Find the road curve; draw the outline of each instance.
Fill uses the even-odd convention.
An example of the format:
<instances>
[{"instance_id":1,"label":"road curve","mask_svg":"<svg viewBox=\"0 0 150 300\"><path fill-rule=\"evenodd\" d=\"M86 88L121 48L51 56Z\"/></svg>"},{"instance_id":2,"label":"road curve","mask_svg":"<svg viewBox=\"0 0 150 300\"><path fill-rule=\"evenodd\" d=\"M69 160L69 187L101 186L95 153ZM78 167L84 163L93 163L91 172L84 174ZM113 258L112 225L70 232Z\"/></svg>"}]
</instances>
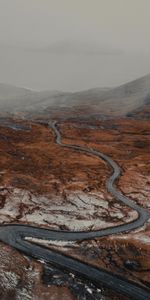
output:
<instances>
[{"instance_id":1,"label":"road curve","mask_svg":"<svg viewBox=\"0 0 150 300\"><path fill-rule=\"evenodd\" d=\"M61 135L58 129L56 121L49 124L49 128L53 129L56 139L56 143L67 148L71 148L80 152L84 152L95 156L106 161L111 168L113 172L106 183L107 190L120 202L135 210L138 214L137 220L124 224L100 230L88 232L55 231L26 225L14 224L0 225L0 241L8 244L31 257L44 260L68 271L74 272L80 276L87 278L98 286L102 284L106 287L128 296L132 299L146 300L150 299L150 289L145 288L118 276L84 263L78 260L69 257L56 251L52 251L26 241L25 238L30 237L49 240L58 240L73 241L89 239L116 234L133 230L142 226L147 222L150 217L150 213L125 196L116 188L115 183L116 179L121 175L121 168L108 156L98 151L77 145L67 144L63 144L61 141Z\"/></svg>"}]
</instances>

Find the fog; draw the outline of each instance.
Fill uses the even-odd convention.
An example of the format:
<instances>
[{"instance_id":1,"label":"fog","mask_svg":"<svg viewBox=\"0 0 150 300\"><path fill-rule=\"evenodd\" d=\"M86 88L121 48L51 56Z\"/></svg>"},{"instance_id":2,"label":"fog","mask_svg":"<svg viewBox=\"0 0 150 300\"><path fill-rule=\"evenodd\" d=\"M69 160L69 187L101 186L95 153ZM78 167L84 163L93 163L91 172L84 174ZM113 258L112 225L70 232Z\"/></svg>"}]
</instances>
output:
<instances>
[{"instance_id":1,"label":"fog","mask_svg":"<svg viewBox=\"0 0 150 300\"><path fill-rule=\"evenodd\" d=\"M118 85L144 75L150 72L150 41L149 36L150 20L149 16L150 6L149 0L70 0L0 0L0 82L27 87L32 89L41 90L46 89L72 91L104 86L113 86Z\"/></svg>"}]
</instances>

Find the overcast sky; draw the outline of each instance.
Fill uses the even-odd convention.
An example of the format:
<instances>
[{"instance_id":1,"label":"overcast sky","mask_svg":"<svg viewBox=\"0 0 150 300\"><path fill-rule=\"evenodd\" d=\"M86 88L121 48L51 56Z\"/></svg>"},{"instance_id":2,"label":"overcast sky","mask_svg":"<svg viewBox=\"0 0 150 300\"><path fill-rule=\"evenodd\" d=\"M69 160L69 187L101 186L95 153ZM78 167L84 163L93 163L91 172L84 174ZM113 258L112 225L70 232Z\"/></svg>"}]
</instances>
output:
<instances>
[{"instance_id":1,"label":"overcast sky","mask_svg":"<svg viewBox=\"0 0 150 300\"><path fill-rule=\"evenodd\" d=\"M48 44L54 41L68 39L95 41L101 44L107 44L113 47L118 47L122 49L131 49L137 51L142 50L148 52L150 51L150 0L0 0L0 41L8 43L17 43Z\"/></svg>"},{"instance_id":2,"label":"overcast sky","mask_svg":"<svg viewBox=\"0 0 150 300\"><path fill-rule=\"evenodd\" d=\"M70 46L68 43L71 43L70 52L75 49L78 53L81 49L82 55L88 48L90 53L94 53L93 49L107 53L111 52L120 55L120 53L131 53L145 55L149 56L150 50L150 0L0 0L0 44L2 49L4 45L41 48L50 47L56 43L56 53L59 47L64 51ZM80 45L79 49L76 49L76 45ZM143 69L142 72L147 72L147 69ZM7 80L6 75L3 80ZM0 74L0 80L3 78ZM129 78L132 76L129 73ZM146 64L144 59L144 64Z\"/></svg>"}]
</instances>

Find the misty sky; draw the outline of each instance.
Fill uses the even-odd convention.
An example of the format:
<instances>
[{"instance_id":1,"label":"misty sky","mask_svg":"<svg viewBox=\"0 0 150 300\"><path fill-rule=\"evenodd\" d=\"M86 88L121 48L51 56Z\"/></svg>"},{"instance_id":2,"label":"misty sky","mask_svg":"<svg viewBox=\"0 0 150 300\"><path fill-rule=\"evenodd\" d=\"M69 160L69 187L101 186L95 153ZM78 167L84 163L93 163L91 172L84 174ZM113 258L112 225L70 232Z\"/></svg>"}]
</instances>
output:
<instances>
[{"instance_id":1,"label":"misty sky","mask_svg":"<svg viewBox=\"0 0 150 300\"><path fill-rule=\"evenodd\" d=\"M100 86L117 85L150 72L150 35L149 31L150 25L150 0L0 0L0 82L5 82L25 86L36 89L54 89L77 90Z\"/></svg>"}]
</instances>

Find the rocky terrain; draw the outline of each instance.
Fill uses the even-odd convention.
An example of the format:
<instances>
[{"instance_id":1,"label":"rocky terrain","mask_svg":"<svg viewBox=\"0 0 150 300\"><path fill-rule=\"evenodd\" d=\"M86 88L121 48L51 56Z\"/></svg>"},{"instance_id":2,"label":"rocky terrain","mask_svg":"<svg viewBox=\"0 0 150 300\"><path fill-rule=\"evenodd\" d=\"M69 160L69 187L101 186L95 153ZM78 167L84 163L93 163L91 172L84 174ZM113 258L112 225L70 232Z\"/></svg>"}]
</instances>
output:
<instances>
[{"instance_id":1,"label":"rocky terrain","mask_svg":"<svg viewBox=\"0 0 150 300\"><path fill-rule=\"evenodd\" d=\"M1 109L0 122L0 225L9 224L23 224L56 230L78 232L82 231L87 232L98 230L132 222L138 217L137 212L118 201L106 190L106 183L112 172L107 163L95 156L78 150L65 148L56 143L54 132L49 125L52 120L56 118L63 143L82 146L100 151L113 159L122 169L121 175L116 182L117 188L125 195L145 209L149 210L150 175L149 156L150 149L149 136L150 131L149 116L150 75L116 89L98 89L80 93L66 95L58 92L45 92L39 93L25 89L0 85L0 105ZM62 270L59 266L46 263L42 259L36 260L23 254L7 244L0 242L0 299L24 300L28 299L43 300L69 300L73 299L98 300L128 300L127 296L120 295L102 285L98 287L91 282L71 272ZM87 264L101 268L138 284L144 288L150 287L150 252L150 223L146 222L144 226L132 231L89 240L73 241L50 241L26 236L26 241L64 254ZM90 104L93 98L93 107L91 111ZM66 99L70 99L69 105ZM18 102L20 107L16 109Z\"/></svg>"},{"instance_id":2,"label":"rocky terrain","mask_svg":"<svg viewBox=\"0 0 150 300\"><path fill-rule=\"evenodd\" d=\"M1 224L10 223L27 224L54 229L77 231L87 231L100 229L132 221L137 217L136 212L117 202L107 191L105 185L107 179L111 172L106 163L92 156L72 150L63 148L56 144L53 133L47 125L18 119L6 119L0 127L0 220ZM149 124L147 120L137 121L133 119L114 119L116 120L96 121L91 120L82 122L66 121L59 124L64 143L77 144L100 150L114 159L123 168L123 173L117 184L120 190L145 208L149 208L148 196L149 190L149 147L148 140ZM1 244L1 267L0 282L2 299L9 299L10 295L16 299L66 299L83 299L82 289L85 299L93 299L93 294L96 299L120 299L123 297L118 295L109 296L109 292L103 288L99 291L88 283L80 281L72 275L64 274L47 266L23 256L7 245ZM124 276L147 287L150 283L149 272L149 223L146 226L130 233L80 242L63 242L49 242L28 238L31 241L60 251L68 255L97 266Z\"/></svg>"}]
</instances>

